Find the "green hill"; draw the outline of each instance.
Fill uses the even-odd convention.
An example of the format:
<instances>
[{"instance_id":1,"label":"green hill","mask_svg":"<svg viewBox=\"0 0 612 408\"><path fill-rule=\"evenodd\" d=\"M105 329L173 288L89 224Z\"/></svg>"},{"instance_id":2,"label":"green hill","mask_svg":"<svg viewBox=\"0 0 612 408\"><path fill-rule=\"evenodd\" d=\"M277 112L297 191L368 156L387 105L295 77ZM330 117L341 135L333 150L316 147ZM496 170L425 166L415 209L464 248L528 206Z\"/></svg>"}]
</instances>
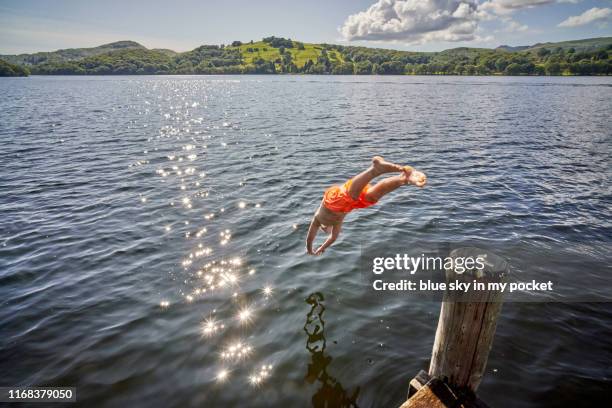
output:
<instances>
[{"instance_id":1,"label":"green hill","mask_svg":"<svg viewBox=\"0 0 612 408\"><path fill-rule=\"evenodd\" d=\"M417 52L365 47L305 43L273 36L257 41L244 42L235 41L228 45L203 45L191 51L178 53L168 49L148 49L134 41L122 41L91 48L66 49L53 52L0 56L9 63L28 67L33 74L63 75L154 74L272 74L279 73L302 74L369 74L480 75L612 75L612 37L608 37L515 47L503 46L494 49L461 47L438 52Z\"/></svg>"},{"instance_id":2,"label":"green hill","mask_svg":"<svg viewBox=\"0 0 612 408\"><path fill-rule=\"evenodd\" d=\"M230 49L238 49L242 56L245 64L253 64L259 58L268 61L281 61L284 56L280 53L281 48L274 47L263 41L242 44L238 46L230 47ZM285 53L291 54L290 60L298 67L303 67L309 60L316 61L323 55L324 46L319 44L298 43L294 46L288 47L282 47ZM343 62L341 54L335 50L329 50L328 56L331 62Z\"/></svg>"},{"instance_id":3,"label":"green hill","mask_svg":"<svg viewBox=\"0 0 612 408\"><path fill-rule=\"evenodd\" d=\"M0 55L0 58L14 64L25 65L35 65L45 63L57 62L74 61L93 56L119 50L132 49L147 49L139 43L132 41L118 41L91 48L84 48L62 49L50 52L39 52L31 54L7 55Z\"/></svg>"},{"instance_id":4,"label":"green hill","mask_svg":"<svg viewBox=\"0 0 612 408\"><path fill-rule=\"evenodd\" d=\"M599 38L595 38L557 42L538 43L533 45L517 46L513 46L503 45L496 48L496 50L500 50L512 52L527 51L536 51L540 49L547 49L551 51L561 49L565 51L572 50L575 52L587 52L605 48L612 44L612 37L601 37Z\"/></svg>"},{"instance_id":5,"label":"green hill","mask_svg":"<svg viewBox=\"0 0 612 408\"><path fill-rule=\"evenodd\" d=\"M554 50L558 48L562 49L566 51L572 49L577 52L588 52L608 47L612 42L612 37L602 37L598 38L594 38L551 43L541 43L535 44L526 48L526 51L536 51L543 48L551 50Z\"/></svg>"},{"instance_id":6,"label":"green hill","mask_svg":"<svg viewBox=\"0 0 612 408\"><path fill-rule=\"evenodd\" d=\"M494 50L498 50L512 52L516 52L523 51L531 47L529 46L514 46L502 45L498 47Z\"/></svg>"},{"instance_id":7,"label":"green hill","mask_svg":"<svg viewBox=\"0 0 612 408\"><path fill-rule=\"evenodd\" d=\"M156 49L152 49L152 51L156 51L164 53L170 56L174 56L178 54L177 52L169 49L155 48Z\"/></svg>"},{"instance_id":8,"label":"green hill","mask_svg":"<svg viewBox=\"0 0 612 408\"><path fill-rule=\"evenodd\" d=\"M18 65L12 64L4 60L0 59L0 77L19 77L28 76L30 72L28 69Z\"/></svg>"}]
</instances>

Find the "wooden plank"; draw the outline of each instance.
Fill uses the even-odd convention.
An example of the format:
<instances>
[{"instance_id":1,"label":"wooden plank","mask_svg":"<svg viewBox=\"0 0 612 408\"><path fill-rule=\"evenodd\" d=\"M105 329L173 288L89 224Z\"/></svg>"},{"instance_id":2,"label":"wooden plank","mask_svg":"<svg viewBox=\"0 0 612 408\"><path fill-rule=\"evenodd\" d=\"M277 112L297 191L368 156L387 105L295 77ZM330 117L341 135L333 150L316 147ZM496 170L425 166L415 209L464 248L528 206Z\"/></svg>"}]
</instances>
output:
<instances>
[{"instance_id":1,"label":"wooden plank","mask_svg":"<svg viewBox=\"0 0 612 408\"><path fill-rule=\"evenodd\" d=\"M411 397L426 384L430 381L431 378L427 372L421 369L418 374L411 380L409 384L409 388L407 398L408 399Z\"/></svg>"},{"instance_id":2,"label":"wooden plank","mask_svg":"<svg viewBox=\"0 0 612 408\"><path fill-rule=\"evenodd\" d=\"M403 404L400 408L434 408L463 407L459 402L458 398L448 386L438 379L433 379L424 386L413 396Z\"/></svg>"},{"instance_id":3,"label":"wooden plank","mask_svg":"<svg viewBox=\"0 0 612 408\"><path fill-rule=\"evenodd\" d=\"M428 373L423 370L421 370L410 382L408 395L407 400L411 399L416 393L428 384L432 380ZM476 396L470 393L469 395L461 394L454 390L453 389L453 393L458 396L459 402L463 403L466 407L475 408L489 408L488 405L481 400Z\"/></svg>"}]
</instances>

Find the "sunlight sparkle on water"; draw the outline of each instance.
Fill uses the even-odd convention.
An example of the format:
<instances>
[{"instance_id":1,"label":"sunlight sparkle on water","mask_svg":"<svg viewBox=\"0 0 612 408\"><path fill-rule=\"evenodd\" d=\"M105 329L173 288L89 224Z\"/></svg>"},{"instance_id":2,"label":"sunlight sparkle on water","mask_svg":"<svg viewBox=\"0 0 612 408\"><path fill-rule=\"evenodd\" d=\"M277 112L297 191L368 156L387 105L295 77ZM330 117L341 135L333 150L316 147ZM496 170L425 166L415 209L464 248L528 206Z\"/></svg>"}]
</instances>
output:
<instances>
[{"instance_id":1,"label":"sunlight sparkle on water","mask_svg":"<svg viewBox=\"0 0 612 408\"><path fill-rule=\"evenodd\" d=\"M219 286L223 286L226 284L236 285L237 284L239 279L237 275L235 273L231 272L223 272L219 274L220 279L219 282Z\"/></svg>"},{"instance_id":2,"label":"sunlight sparkle on water","mask_svg":"<svg viewBox=\"0 0 612 408\"><path fill-rule=\"evenodd\" d=\"M181 86L170 85L169 94L153 103L159 110L158 115L165 119L165 123L158 127L158 135L147 140L155 145L146 146L144 154L154 151L166 159L165 165L153 165L154 177L163 189L174 189L174 195L162 200L165 210L183 210L183 217L178 219L159 217L160 226L166 238L186 239L192 244L177 260L185 271L178 281L191 287L180 291L180 297L174 299L181 305L189 303L194 310L201 299L207 302L225 301L232 309L219 309L222 314L216 314L216 309L196 323L196 328L206 342L213 346L220 364L211 374L218 383L233 382L238 373L244 381L254 386L259 386L268 380L271 375L272 366L245 362L256 354L250 342L252 333L248 333L263 311L240 286L255 279L256 270L249 264L250 260L227 251L240 245L240 235L232 236L236 220L232 211L237 209L242 216L248 216L250 210L260 209L263 204L248 200L248 196L223 195L223 187L231 187L238 195L238 186L248 185L246 178L238 176L227 186L220 185L216 172L205 173L203 168L219 146L223 148L226 155L230 150L243 148L228 133L232 130L239 130L226 111L224 120L213 123L203 116L201 109L209 109L205 101L197 102L189 95L182 92ZM255 297L264 304L268 303L267 299L275 295L276 289L265 281L257 283ZM143 208L157 199L157 195L148 192L137 194ZM225 331L229 329L241 331L241 335L225 344ZM171 301L162 299L159 303L161 310L171 307ZM248 364L244 372L235 372L233 367ZM211 198L224 198L220 207L217 202L211 202ZM136 163L140 166L149 163L143 159Z\"/></svg>"},{"instance_id":3,"label":"sunlight sparkle on water","mask_svg":"<svg viewBox=\"0 0 612 408\"><path fill-rule=\"evenodd\" d=\"M216 377L216 379L218 382L222 382L226 381L229 375L229 373L227 370L223 369L224 370L219 371Z\"/></svg>"},{"instance_id":4,"label":"sunlight sparkle on water","mask_svg":"<svg viewBox=\"0 0 612 408\"><path fill-rule=\"evenodd\" d=\"M239 322L243 324L249 323L253 318L253 312L250 307L246 306L244 307L238 311L238 315L237 317Z\"/></svg>"},{"instance_id":5,"label":"sunlight sparkle on water","mask_svg":"<svg viewBox=\"0 0 612 408\"><path fill-rule=\"evenodd\" d=\"M211 317L204 322L202 328L202 334L207 337L210 337L217 333L219 330L224 329L225 326L217 321L213 318Z\"/></svg>"},{"instance_id":6,"label":"sunlight sparkle on water","mask_svg":"<svg viewBox=\"0 0 612 408\"><path fill-rule=\"evenodd\" d=\"M263 365L260 369L260 370L255 372L250 376L249 377L249 383L254 386L260 385L263 382L271 375L272 365Z\"/></svg>"},{"instance_id":7,"label":"sunlight sparkle on water","mask_svg":"<svg viewBox=\"0 0 612 408\"><path fill-rule=\"evenodd\" d=\"M229 229L225 229L227 230L220 232L220 238L221 236L220 244L223 245L227 244L231 238L231 233Z\"/></svg>"},{"instance_id":8,"label":"sunlight sparkle on water","mask_svg":"<svg viewBox=\"0 0 612 408\"><path fill-rule=\"evenodd\" d=\"M224 360L237 361L246 358L252 351L252 347L246 343L242 341L238 341L229 345L221 354L221 358Z\"/></svg>"}]
</instances>

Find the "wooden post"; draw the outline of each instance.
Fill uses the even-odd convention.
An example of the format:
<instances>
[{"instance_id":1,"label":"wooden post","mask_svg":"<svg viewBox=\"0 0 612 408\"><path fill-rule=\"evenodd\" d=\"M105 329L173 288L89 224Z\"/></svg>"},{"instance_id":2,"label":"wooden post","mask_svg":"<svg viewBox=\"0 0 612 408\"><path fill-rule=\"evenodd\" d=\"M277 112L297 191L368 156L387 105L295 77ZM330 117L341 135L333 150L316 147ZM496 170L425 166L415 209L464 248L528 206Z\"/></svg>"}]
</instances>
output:
<instances>
[{"instance_id":1,"label":"wooden post","mask_svg":"<svg viewBox=\"0 0 612 408\"><path fill-rule=\"evenodd\" d=\"M461 258L483 258L485 267L481 270L474 268L459 274L452 269L446 269L446 278L447 284L455 281L470 283L472 289L475 283L484 283L485 290L463 292L459 291L447 292L444 295L435 338L429 370L429 376L443 380L455 389L475 393L484 374L496 327L496 322L502 306L502 292L488 287L489 282L502 283L508 270L508 263L500 257L487 251L472 247L454 249L449 256L457 261Z\"/></svg>"}]
</instances>

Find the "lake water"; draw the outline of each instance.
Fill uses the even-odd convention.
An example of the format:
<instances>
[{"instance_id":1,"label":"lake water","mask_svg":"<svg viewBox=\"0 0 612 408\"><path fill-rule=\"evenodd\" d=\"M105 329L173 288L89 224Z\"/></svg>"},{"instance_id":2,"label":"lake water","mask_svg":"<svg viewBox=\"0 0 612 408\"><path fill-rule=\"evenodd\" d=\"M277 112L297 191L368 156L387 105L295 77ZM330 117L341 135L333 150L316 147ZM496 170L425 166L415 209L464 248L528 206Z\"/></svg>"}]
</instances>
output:
<instances>
[{"instance_id":1,"label":"lake water","mask_svg":"<svg viewBox=\"0 0 612 408\"><path fill-rule=\"evenodd\" d=\"M76 386L79 406L207 406L300 407L327 400L334 407L356 400L360 407L398 406L404 400L409 379L428 365L440 304L405 295L376 295L363 280L359 257L378 241L413 252L470 242L491 249L508 260L514 277L543 276L552 279L560 290L549 300L535 294L505 303L479 395L493 407L591 407L608 395L612 384L612 316L611 297L612 233L611 220L612 78L222 76L218 77L36 77L0 80L0 381L2 386L49 385ZM430 179L426 189L402 188L374 207L349 215L340 240L319 259L305 255L304 240L308 224L325 188L362 171L376 154L423 169ZM323 336L314 331L314 324L324 325Z\"/></svg>"}]
</instances>

